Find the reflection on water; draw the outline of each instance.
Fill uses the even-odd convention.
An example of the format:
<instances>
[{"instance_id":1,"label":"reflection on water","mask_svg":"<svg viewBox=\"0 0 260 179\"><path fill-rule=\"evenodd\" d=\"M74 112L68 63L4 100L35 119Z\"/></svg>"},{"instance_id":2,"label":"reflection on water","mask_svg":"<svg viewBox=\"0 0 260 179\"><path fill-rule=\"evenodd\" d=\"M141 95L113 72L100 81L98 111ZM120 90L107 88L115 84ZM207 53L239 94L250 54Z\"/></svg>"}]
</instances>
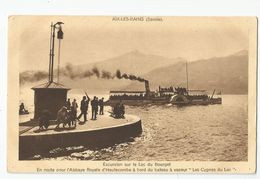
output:
<instances>
[{"instance_id":1,"label":"reflection on water","mask_svg":"<svg viewBox=\"0 0 260 179\"><path fill-rule=\"evenodd\" d=\"M160 160L183 161L247 161L248 122L247 111L247 95L223 95L223 105L195 106L179 107L168 105L159 106L151 105L139 107L131 107L127 106L126 110L128 114L138 115L142 119L143 131L142 135L126 142L102 149L90 150L81 146L74 146L61 149L60 148L50 151L50 156L43 159L64 160ZM79 102L81 98L80 95L71 95L71 98L76 96Z\"/></svg>"}]
</instances>

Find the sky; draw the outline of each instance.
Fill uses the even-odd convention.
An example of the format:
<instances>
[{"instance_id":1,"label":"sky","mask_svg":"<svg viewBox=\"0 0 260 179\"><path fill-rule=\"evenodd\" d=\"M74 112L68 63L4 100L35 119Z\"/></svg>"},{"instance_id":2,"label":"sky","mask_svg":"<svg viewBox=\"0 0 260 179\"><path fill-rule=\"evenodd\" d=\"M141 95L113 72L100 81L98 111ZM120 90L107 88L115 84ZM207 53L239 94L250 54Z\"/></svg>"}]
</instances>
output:
<instances>
[{"instance_id":1,"label":"sky","mask_svg":"<svg viewBox=\"0 0 260 179\"><path fill-rule=\"evenodd\" d=\"M49 59L50 27L51 22L55 22L60 21L64 22L63 28L64 38L61 43L61 67L68 63L77 65L82 64L91 63L115 57L134 50L137 50L145 54L149 54L158 55L170 58L181 57L189 61L214 57L219 56L225 56L241 50L248 49L248 27L246 18L232 17L227 18L221 17L162 17L162 21L145 21L145 16L143 21L112 21L113 17L69 16L10 16L9 21L9 58L14 58L19 61L20 67L20 71L31 70L47 70ZM57 66L57 48L56 49L55 62ZM57 47L57 40L55 42Z\"/></svg>"}]
</instances>

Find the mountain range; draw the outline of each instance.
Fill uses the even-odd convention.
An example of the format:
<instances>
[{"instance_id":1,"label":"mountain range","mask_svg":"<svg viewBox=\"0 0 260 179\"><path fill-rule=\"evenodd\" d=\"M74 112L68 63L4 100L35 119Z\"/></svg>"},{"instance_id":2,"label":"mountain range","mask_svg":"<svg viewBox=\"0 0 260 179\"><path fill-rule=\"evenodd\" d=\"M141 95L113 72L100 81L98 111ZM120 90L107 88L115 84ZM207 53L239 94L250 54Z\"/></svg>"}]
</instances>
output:
<instances>
[{"instance_id":1,"label":"mountain range","mask_svg":"<svg viewBox=\"0 0 260 179\"><path fill-rule=\"evenodd\" d=\"M166 87L173 86L181 86L186 87L186 60L182 58L168 58L156 55L145 54L137 50L112 58L102 61L81 65L71 65L75 72L80 72L94 68L111 72L113 75L118 68L123 73L132 74L149 80L151 89L153 90L158 89L158 86ZM203 59L190 62L187 63L188 75L188 81L189 89L200 89L211 90L216 89L221 91L226 94L246 94L248 91L248 50L243 50L223 57L214 57L207 59ZM144 84L140 82L123 79L102 79L95 77L76 79L72 79L68 77L61 76L60 78L62 83L72 88L80 88L86 89L91 92L107 92L110 90L144 90Z\"/></svg>"},{"instance_id":2,"label":"mountain range","mask_svg":"<svg viewBox=\"0 0 260 179\"><path fill-rule=\"evenodd\" d=\"M156 68L165 67L180 61L181 61L185 60L181 58L168 58L157 55L155 55L145 54L137 50L132 51L119 56L105 60L93 63L77 66L80 71L83 70L91 69L91 68L95 67L99 69L103 69L107 71L114 72L119 69L123 72L126 73L130 73L136 75L142 75L147 73L151 71Z\"/></svg>"},{"instance_id":3,"label":"mountain range","mask_svg":"<svg viewBox=\"0 0 260 179\"><path fill-rule=\"evenodd\" d=\"M229 94L246 94L248 91L248 52L244 50L224 57L216 57L208 59L204 59L186 63L185 61L178 62L174 64L168 66L155 69L151 71L144 75L144 78L149 79L150 83L150 87L154 89L160 85L161 87L178 86L187 87L186 68L186 64L188 71L188 85L189 89L203 89L211 91L215 89L220 90L224 93ZM139 89L141 84L133 83L125 88L132 89Z\"/></svg>"}]
</instances>

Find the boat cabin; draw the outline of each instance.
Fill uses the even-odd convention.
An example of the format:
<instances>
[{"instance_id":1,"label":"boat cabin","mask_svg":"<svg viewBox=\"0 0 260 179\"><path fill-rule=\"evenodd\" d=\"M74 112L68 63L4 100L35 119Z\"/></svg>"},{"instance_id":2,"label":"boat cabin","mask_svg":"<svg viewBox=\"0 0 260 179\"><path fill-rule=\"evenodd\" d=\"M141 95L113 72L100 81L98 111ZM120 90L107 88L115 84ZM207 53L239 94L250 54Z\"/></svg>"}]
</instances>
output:
<instances>
[{"instance_id":1,"label":"boat cabin","mask_svg":"<svg viewBox=\"0 0 260 179\"><path fill-rule=\"evenodd\" d=\"M109 99L112 100L139 100L139 99L141 100L145 98L146 96L146 91L110 91Z\"/></svg>"}]
</instances>

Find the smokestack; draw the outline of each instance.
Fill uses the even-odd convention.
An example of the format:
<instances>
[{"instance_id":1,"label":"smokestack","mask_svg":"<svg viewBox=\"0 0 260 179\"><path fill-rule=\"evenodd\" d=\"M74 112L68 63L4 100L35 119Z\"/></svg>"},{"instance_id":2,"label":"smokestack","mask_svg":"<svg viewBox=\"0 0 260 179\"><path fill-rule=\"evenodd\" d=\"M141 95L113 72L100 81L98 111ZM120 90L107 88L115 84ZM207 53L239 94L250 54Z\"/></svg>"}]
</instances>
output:
<instances>
[{"instance_id":1,"label":"smokestack","mask_svg":"<svg viewBox=\"0 0 260 179\"><path fill-rule=\"evenodd\" d=\"M145 80L145 86L146 94L149 95L150 93L149 81L147 80Z\"/></svg>"}]
</instances>

